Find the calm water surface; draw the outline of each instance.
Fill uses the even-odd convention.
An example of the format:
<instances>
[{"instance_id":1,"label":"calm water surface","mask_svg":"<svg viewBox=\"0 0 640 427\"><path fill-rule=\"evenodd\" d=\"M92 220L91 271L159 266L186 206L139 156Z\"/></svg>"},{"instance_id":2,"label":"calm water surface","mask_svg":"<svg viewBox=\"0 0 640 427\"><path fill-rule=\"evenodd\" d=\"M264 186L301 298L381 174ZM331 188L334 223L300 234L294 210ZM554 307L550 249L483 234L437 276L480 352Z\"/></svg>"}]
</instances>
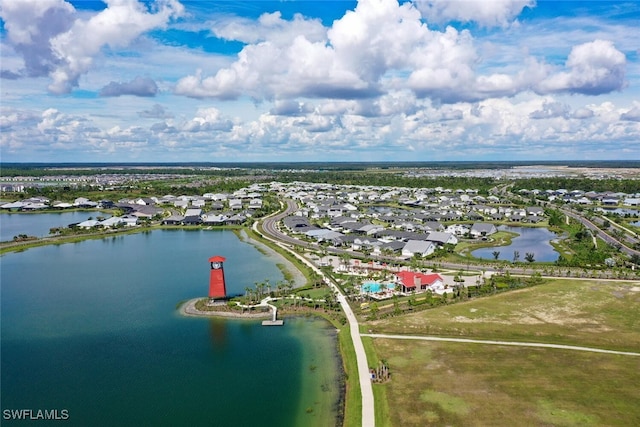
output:
<instances>
[{"instance_id":1,"label":"calm water surface","mask_svg":"<svg viewBox=\"0 0 640 427\"><path fill-rule=\"evenodd\" d=\"M218 254L226 256L225 273L230 293L243 293L245 288L268 278L273 285L283 276L275 265L252 246L239 240L229 231L163 231L36 248L1 256L2 409L68 409L70 418L64 425L238 426L243 425L280 426L313 425L334 425L339 390L335 330L324 321L303 318L287 319L284 327L262 327L258 321L186 318L176 312L177 302L206 294L209 270L208 257Z\"/></svg>"},{"instance_id":2,"label":"calm water surface","mask_svg":"<svg viewBox=\"0 0 640 427\"><path fill-rule=\"evenodd\" d=\"M526 253L534 253L535 261L546 262L552 262L558 260L559 254L550 243L550 241L557 238L555 234L545 228L498 226L499 230L517 233L520 235L513 239L511 244L507 246L498 246L482 248L471 252L474 257L488 259L494 259L492 252L500 251L499 260L513 261L514 251L519 251L520 255L519 261L524 262Z\"/></svg>"},{"instance_id":3,"label":"calm water surface","mask_svg":"<svg viewBox=\"0 0 640 427\"><path fill-rule=\"evenodd\" d=\"M71 211L73 212L49 213L4 213L0 214L0 241L11 241L15 235L25 234L29 236L43 237L48 236L51 228L58 227L66 227L70 224L78 223L86 220L91 217L95 218L99 216L111 217L100 212L95 212Z\"/></svg>"}]
</instances>

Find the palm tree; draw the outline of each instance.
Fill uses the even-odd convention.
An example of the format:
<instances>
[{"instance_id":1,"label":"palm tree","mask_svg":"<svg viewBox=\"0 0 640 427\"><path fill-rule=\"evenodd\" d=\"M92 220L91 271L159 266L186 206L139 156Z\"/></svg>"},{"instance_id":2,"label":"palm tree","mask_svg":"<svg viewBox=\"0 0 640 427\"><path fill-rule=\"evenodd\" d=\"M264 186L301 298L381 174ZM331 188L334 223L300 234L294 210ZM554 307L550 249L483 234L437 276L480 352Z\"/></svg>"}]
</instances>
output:
<instances>
[{"instance_id":1,"label":"palm tree","mask_svg":"<svg viewBox=\"0 0 640 427\"><path fill-rule=\"evenodd\" d=\"M282 296L282 294L284 287L284 283L281 281L279 281L276 285L276 296Z\"/></svg>"},{"instance_id":2,"label":"palm tree","mask_svg":"<svg viewBox=\"0 0 640 427\"><path fill-rule=\"evenodd\" d=\"M348 265L349 265L350 257L347 253L344 253L340 255L340 256L343 266L345 269L345 271Z\"/></svg>"},{"instance_id":3,"label":"palm tree","mask_svg":"<svg viewBox=\"0 0 640 427\"><path fill-rule=\"evenodd\" d=\"M494 258L494 260L498 260L498 259L500 255L500 251L493 251L492 254Z\"/></svg>"},{"instance_id":4,"label":"palm tree","mask_svg":"<svg viewBox=\"0 0 640 427\"><path fill-rule=\"evenodd\" d=\"M269 282L269 279L267 279L264 284L264 288L265 286L267 290L267 293L270 297L271 291L271 286Z\"/></svg>"}]
</instances>

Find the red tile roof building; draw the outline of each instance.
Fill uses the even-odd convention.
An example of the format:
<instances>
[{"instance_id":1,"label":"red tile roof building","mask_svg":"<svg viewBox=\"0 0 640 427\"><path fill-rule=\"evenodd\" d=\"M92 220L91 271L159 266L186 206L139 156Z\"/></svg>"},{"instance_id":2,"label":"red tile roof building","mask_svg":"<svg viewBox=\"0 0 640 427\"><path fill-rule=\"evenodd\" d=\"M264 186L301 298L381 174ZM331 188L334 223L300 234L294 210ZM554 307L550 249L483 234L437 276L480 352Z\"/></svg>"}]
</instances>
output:
<instances>
[{"instance_id":1,"label":"red tile roof building","mask_svg":"<svg viewBox=\"0 0 640 427\"><path fill-rule=\"evenodd\" d=\"M444 279L438 274L427 274L405 271L396 273L396 276L400 283L402 292L405 293L418 292L424 292L429 289L433 290L444 287Z\"/></svg>"}]
</instances>

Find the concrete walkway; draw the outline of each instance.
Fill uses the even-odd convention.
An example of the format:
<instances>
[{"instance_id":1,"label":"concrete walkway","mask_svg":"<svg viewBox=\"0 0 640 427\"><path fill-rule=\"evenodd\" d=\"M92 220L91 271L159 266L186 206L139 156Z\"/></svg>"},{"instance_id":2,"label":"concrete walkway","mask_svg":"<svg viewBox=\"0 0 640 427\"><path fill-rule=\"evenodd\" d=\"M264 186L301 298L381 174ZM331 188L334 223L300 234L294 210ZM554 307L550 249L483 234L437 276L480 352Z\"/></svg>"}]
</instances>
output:
<instances>
[{"instance_id":1,"label":"concrete walkway","mask_svg":"<svg viewBox=\"0 0 640 427\"><path fill-rule=\"evenodd\" d=\"M508 346L531 347L560 349L578 351L600 353L631 356L640 356L640 353L600 349L596 348L556 344L525 342L497 341L491 340L482 340L459 338L450 338L429 336L396 335L376 334L362 334L360 335L374 338L416 340L433 341L446 342L467 343Z\"/></svg>"},{"instance_id":2,"label":"concrete walkway","mask_svg":"<svg viewBox=\"0 0 640 427\"><path fill-rule=\"evenodd\" d=\"M366 355L359 330L359 326L356 317L348 303L344 294L325 276L323 272L307 259L287 247L280 242L258 231L257 222L253 226L254 231L277 244L282 248L293 255L319 275L323 280L337 296L337 300L340 304L346 316L350 326L350 332L355 351L362 399L362 426L367 427L375 427L375 418L374 401L372 383Z\"/></svg>"}]
</instances>

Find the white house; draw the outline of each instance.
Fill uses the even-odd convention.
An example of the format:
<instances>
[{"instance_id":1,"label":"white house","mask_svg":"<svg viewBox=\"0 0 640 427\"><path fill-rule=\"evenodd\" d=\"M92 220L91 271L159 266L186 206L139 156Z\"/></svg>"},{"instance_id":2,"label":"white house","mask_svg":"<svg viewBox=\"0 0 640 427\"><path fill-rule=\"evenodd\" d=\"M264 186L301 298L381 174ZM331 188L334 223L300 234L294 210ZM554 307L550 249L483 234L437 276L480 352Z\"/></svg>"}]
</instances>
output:
<instances>
[{"instance_id":1,"label":"white house","mask_svg":"<svg viewBox=\"0 0 640 427\"><path fill-rule=\"evenodd\" d=\"M477 238L488 236L497 232L497 229L495 225L490 223L474 223L469 232L472 237Z\"/></svg>"},{"instance_id":2,"label":"white house","mask_svg":"<svg viewBox=\"0 0 640 427\"><path fill-rule=\"evenodd\" d=\"M427 256L431 254L435 251L437 247L434 243L429 241L415 240L408 240L402 250L402 256L409 258L415 256L413 255Z\"/></svg>"}]
</instances>

